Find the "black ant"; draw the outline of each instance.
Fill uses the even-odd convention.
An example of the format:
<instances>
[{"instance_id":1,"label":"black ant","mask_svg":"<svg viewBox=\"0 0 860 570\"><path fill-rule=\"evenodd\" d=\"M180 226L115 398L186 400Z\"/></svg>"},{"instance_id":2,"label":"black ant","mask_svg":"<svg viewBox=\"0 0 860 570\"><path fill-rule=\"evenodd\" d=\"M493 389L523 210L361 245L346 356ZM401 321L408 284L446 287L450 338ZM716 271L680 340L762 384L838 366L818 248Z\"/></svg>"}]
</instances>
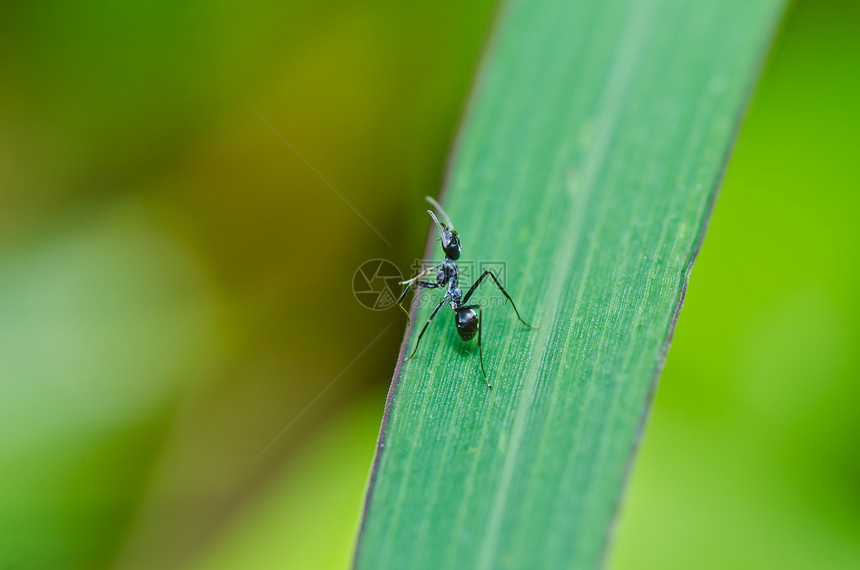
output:
<instances>
[{"instance_id":1,"label":"black ant","mask_svg":"<svg viewBox=\"0 0 860 570\"><path fill-rule=\"evenodd\" d=\"M486 277L490 276L512 306L519 320L532 329L536 328L522 319L512 299L491 270L484 271L463 297L458 284L458 270L456 262L461 257L461 246L458 234L453 228L449 218L440 205L432 197L425 197L440 213L447 223L440 223L435 214L431 210L427 211L439 230L442 248L445 254L445 261L424 270L414 277L400 283L407 285L397 301L398 305L406 312L401 303L413 285L428 288L435 288L447 286L447 291L428 319L421 331L411 354L405 360L411 359L416 352L422 336L430 323L445 303L449 303L456 314L456 327L462 342L468 342L477 334L481 369L488 388L493 389L487 378L483 363L481 340L481 320L482 310L479 304L467 305L469 299ZM423 281L421 277L438 269L435 282Z\"/></svg>"}]
</instances>

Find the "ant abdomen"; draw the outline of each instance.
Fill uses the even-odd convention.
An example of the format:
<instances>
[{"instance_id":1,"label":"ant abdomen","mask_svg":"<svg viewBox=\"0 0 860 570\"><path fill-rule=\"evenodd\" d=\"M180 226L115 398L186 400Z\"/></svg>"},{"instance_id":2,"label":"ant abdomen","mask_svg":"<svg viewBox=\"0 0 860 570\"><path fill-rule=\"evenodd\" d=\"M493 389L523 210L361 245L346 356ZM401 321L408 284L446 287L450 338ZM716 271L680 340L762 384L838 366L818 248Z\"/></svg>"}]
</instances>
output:
<instances>
[{"instance_id":1,"label":"ant abdomen","mask_svg":"<svg viewBox=\"0 0 860 570\"><path fill-rule=\"evenodd\" d=\"M456 312L456 323L457 331L461 339L465 342L469 341L477 334L479 325L479 319L478 315L471 307L470 309L460 310Z\"/></svg>"}]
</instances>

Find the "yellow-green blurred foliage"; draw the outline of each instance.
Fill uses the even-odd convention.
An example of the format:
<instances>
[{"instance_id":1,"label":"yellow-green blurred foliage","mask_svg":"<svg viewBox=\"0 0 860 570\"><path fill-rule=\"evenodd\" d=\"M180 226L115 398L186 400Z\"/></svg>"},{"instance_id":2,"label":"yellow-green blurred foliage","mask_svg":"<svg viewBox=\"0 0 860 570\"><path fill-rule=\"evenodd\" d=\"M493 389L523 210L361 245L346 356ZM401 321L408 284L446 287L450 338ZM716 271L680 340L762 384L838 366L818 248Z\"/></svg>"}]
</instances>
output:
<instances>
[{"instance_id":1,"label":"yellow-green blurred foliage","mask_svg":"<svg viewBox=\"0 0 860 570\"><path fill-rule=\"evenodd\" d=\"M382 408L403 326L403 315L362 309L351 293L353 271L366 259L387 257L405 270L422 250L426 228L421 197L438 192L449 145L493 8L490 3L414 5L333 1L314 3L250 2L5 2L0 9L0 393L0 568L327 568L347 565ZM857 216L860 49L857 3L807 1L791 11L748 117L691 286L616 535L613 567L845 566L860 559L858 434L858 254ZM337 194L341 193L394 247L381 240Z\"/></svg>"},{"instance_id":2,"label":"yellow-green blurred foliage","mask_svg":"<svg viewBox=\"0 0 860 570\"><path fill-rule=\"evenodd\" d=\"M228 539L237 513L286 481L329 481L314 494L286 492L304 501L283 512L297 529L305 522L304 551L282 536L289 553L348 551L403 323L402 315L366 311L352 296L352 274L362 261L384 256L408 268L427 226L416 224L425 195L439 189L447 149L489 19L491 3L406 6L391 2L89 2L4 2L0 14L0 344L0 568L166 568L187 566ZM312 450L328 441L313 439L340 424L352 445L335 456ZM286 139L398 249L391 250L280 137ZM300 474L299 457L327 461L325 479ZM361 350L390 322L396 323L340 376ZM319 519L325 505L338 507L331 520ZM342 413L362 421L354 428L338 419ZM276 548L270 560L281 568L285 564ZM337 376L338 382L315 402L317 395ZM358 401L373 413L352 412Z\"/></svg>"}]
</instances>

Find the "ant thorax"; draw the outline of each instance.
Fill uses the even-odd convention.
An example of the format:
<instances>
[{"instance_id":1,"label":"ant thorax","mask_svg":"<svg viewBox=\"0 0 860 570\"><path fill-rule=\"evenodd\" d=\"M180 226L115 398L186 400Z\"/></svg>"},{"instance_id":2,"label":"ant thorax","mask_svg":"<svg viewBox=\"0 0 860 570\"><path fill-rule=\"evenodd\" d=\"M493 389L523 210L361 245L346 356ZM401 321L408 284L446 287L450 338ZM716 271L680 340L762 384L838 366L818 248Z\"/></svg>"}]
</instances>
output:
<instances>
[{"instance_id":1,"label":"ant thorax","mask_svg":"<svg viewBox=\"0 0 860 570\"><path fill-rule=\"evenodd\" d=\"M458 286L458 271L456 262L446 258L446 260L441 263L437 275L436 280L437 284L441 286L448 285L449 290Z\"/></svg>"},{"instance_id":2,"label":"ant thorax","mask_svg":"<svg viewBox=\"0 0 860 570\"><path fill-rule=\"evenodd\" d=\"M442 263L437 273L436 281L439 286L443 286L447 285L447 291L445 296L453 308L458 307L462 297L462 292L458 285L458 271L456 262L447 257Z\"/></svg>"}]
</instances>

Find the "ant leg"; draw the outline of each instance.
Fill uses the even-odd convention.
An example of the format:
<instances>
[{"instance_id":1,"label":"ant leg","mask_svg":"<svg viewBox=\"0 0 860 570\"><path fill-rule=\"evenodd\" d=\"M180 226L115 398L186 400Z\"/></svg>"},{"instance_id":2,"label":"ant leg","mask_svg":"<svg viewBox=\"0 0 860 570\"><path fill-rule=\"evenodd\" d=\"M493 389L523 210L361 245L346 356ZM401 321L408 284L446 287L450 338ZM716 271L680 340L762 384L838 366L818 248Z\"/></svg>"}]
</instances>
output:
<instances>
[{"instance_id":1,"label":"ant leg","mask_svg":"<svg viewBox=\"0 0 860 570\"><path fill-rule=\"evenodd\" d=\"M437 269L442 266L444 262L440 262L440 263L434 266L425 269L415 276L407 280L399 282L401 284L406 284L410 285L419 280L423 276Z\"/></svg>"},{"instance_id":2,"label":"ant leg","mask_svg":"<svg viewBox=\"0 0 860 570\"><path fill-rule=\"evenodd\" d=\"M483 363L481 336L482 324L482 310L479 304L472 305L461 305L457 311L467 310L465 309L477 310L478 316L478 331L477 335L478 339L479 355L481 370L489 389L492 389L492 387L487 379L487 377Z\"/></svg>"},{"instance_id":3,"label":"ant leg","mask_svg":"<svg viewBox=\"0 0 860 570\"><path fill-rule=\"evenodd\" d=\"M401 308L406 316L408 325L411 325L411 319L408 312L402 305L402 303L412 286L411 282L404 290L401 294L397 301L398 308Z\"/></svg>"},{"instance_id":4,"label":"ant leg","mask_svg":"<svg viewBox=\"0 0 860 570\"><path fill-rule=\"evenodd\" d=\"M399 283L406 285L406 287L399 297L397 301L398 306L403 310L406 315L408 324L411 325L411 319L407 310L401 305L412 286L417 283L416 285L431 288L438 287L438 284L432 284L423 281L419 281L420 278L429 273L439 268L444 263L441 262L434 266L426 268L413 277Z\"/></svg>"},{"instance_id":5,"label":"ant leg","mask_svg":"<svg viewBox=\"0 0 860 570\"><path fill-rule=\"evenodd\" d=\"M422 337L428 326L440 309L448 300L448 295L446 294L441 301L434 310L430 316L422 329L416 342L416 344L412 352L404 361L412 358L417 350L419 344Z\"/></svg>"},{"instance_id":6,"label":"ant leg","mask_svg":"<svg viewBox=\"0 0 860 570\"><path fill-rule=\"evenodd\" d=\"M494 273L490 270L486 270L476 281L468 291L461 302L466 303L471 296L484 279L489 275L503 294L512 304L512 306L519 320L524 324L532 329L536 329L537 327L530 324L523 320L518 311L513 300L499 282Z\"/></svg>"},{"instance_id":7,"label":"ant leg","mask_svg":"<svg viewBox=\"0 0 860 570\"><path fill-rule=\"evenodd\" d=\"M478 336L479 358L482 372L486 381L488 389L493 389L487 378L483 363L482 350L481 338L482 324L482 309L478 308Z\"/></svg>"},{"instance_id":8,"label":"ant leg","mask_svg":"<svg viewBox=\"0 0 860 570\"><path fill-rule=\"evenodd\" d=\"M407 318L407 322L411 325L411 319L408 312L402 305L402 303L412 286L412 285L416 285L420 287L431 288L436 288L441 286L440 284L420 281L411 281L411 279L405 290L401 294L397 301L397 305L403 310Z\"/></svg>"}]
</instances>

